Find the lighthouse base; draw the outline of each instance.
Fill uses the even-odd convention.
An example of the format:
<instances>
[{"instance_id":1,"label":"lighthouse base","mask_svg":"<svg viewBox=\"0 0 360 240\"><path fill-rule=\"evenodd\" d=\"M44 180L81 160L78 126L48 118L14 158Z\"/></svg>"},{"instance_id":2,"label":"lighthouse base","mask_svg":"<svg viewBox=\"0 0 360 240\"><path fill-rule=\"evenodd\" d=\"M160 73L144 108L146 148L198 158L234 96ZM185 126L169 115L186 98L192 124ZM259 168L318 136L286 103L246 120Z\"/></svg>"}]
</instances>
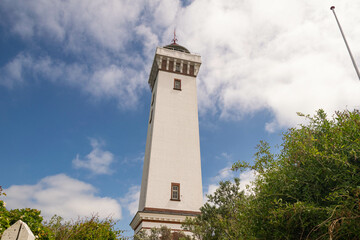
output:
<instances>
[{"instance_id":1,"label":"lighthouse base","mask_svg":"<svg viewBox=\"0 0 360 240\"><path fill-rule=\"evenodd\" d=\"M149 208L144 208L144 211L138 211L131 222L130 225L134 231L135 234L142 230L149 232L153 228L160 228L163 226L165 226L173 231L182 231L188 235L192 233L184 231L181 227L184 222L185 222L186 218L192 218L201 214L197 211L187 211L167 209Z\"/></svg>"}]
</instances>

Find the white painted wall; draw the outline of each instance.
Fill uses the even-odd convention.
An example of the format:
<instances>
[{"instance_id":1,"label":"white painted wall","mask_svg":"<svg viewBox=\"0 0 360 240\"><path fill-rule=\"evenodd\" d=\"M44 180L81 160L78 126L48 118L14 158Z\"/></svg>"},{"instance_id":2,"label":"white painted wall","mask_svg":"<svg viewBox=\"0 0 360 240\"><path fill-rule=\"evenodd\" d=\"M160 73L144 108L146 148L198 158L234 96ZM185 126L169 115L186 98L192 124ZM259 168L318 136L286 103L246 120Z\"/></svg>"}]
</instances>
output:
<instances>
[{"instance_id":1,"label":"white painted wall","mask_svg":"<svg viewBox=\"0 0 360 240\"><path fill-rule=\"evenodd\" d=\"M141 211L145 208L157 208L190 211L198 211L202 204L202 190L201 167L198 116L196 82L196 78L171 72L159 71L155 83L153 90L155 97L152 120L148 127L147 141L145 155L139 209ZM171 201L171 182L180 183L180 201ZM181 91L173 90L174 82L174 78L181 79ZM160 51L170 57L173 52L178 57L182 57L181 53L166 49Z\"/></svg>"}]
</instances>

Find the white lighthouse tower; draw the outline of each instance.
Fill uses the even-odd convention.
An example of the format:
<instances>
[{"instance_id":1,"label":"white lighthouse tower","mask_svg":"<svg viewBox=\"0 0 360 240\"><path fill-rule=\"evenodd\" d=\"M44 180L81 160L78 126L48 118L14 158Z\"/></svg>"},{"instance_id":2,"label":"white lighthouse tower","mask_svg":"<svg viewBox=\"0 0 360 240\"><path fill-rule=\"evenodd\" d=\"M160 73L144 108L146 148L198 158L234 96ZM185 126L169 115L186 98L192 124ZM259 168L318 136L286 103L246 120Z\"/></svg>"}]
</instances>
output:
<instances>
[{"instance_id":1,"label":"white lighthouse tower","mask_svg":"<svg viewBox=\"0 0 360 240\"><path fill-rule=\"evenodd\" d=\"M199 210L202 205L202 189L201 166L197 100L196 79L201 63L201 57L196 54L192 54L184 47L177 44L174 36L173 44L157 48L148 82L152 92L151 104L144 161L139 208L130 225L136 233L143 229L150 229L154 227L166 226L174 231L181 231L181 225L185 218L200 214Z\"/></svg>"}]
</instances>

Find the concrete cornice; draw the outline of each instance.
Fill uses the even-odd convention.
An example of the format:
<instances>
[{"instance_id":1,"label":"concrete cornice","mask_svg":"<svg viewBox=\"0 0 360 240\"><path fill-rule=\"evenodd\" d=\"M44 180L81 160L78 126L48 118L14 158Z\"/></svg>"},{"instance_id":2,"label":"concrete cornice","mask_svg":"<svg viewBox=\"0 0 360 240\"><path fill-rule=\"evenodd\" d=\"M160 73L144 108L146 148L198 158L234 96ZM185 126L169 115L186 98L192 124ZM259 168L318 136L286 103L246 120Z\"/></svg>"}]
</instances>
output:
<instances>
[{"instance_id":1,"label":"concrete cornice","mask_svg":"<svg viewBox=\"0 0 360 240\"><path fill-rule=\"evenodd\" d=\"M138 232L140 228L139 228L142 222L154 222L168 224L181 224L185 221L187 217L194 217L200 214L200 212L190 211L171 210L169 209L152 209L147 208L149 209L144 209L144 211L138 211L131 222L130 225L136 234Z\"/></svg>"},{"instance_id":2,"label":"concrete cornice","mask_svg":"<svg viewBox=\"0 0 360 240\"><path fill-rule=\"evenodd\" d=\"M199 71L201 64L201 57L200 55L182 52L177 51L160 47L157 47L155 55L150 73L148 82L151 89L152 90L159 70L161 70L178 74L186 75L196 77ZM170 60L174 63L179 63L181 64L180 72L176 72L175 69L176 68L175 64L171 68L169 65ZM187 65L187 71L183 73L183 64ZM162 65L162 60L166 60L166 64L165 69ZM193 68L193 73L190 72L190 68Z\"/></svg>"}]
</instances>

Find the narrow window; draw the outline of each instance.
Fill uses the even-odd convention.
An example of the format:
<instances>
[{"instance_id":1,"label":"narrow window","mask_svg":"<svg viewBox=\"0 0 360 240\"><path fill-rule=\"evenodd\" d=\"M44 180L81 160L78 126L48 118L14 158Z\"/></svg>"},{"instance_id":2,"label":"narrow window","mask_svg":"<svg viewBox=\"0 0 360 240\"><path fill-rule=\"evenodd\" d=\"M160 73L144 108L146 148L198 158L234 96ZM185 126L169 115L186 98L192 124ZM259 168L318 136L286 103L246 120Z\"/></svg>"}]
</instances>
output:
<instances>
[{"instance_id":1,"label":"narrow window","mask_svg":"<svg viewBox=\"0 0 360 240\"><path fill-rule=\"evenodd\" d=\"M181 90L181 80L179 79L174 79L174 88L172 89L177 90Z\"/></svg>"},{"instance_id":2,"label":"narrow window","mask_svg":"<svg viewBox=\"0 0 360 240\"><path fill-rule=\"evenodd\" d=\"M150 115L149 125L152 121L153 113L153 109L152 108Z\"/></svg>"},{"instance_id":3,"label":"narrow window","mask_svg":"<svg viewBox=\"0 0 360 240\"><path fill-rule=\"evenodd\" d=\"M174 68L174 61L169 61L169 71L174 71L173 66Z\"/></svg>"},{"instance_id":4,"label":"narrow window","mask_svg":"<svg viewBox=\"0 0 360 240\"><path fill-rule=\"evenodd\" d=\"M194 65L190 65L190 73L188 74L193 75L194 75Z\"/></svg>"},{"instance_id":5,"label":"narrow window","mask_svg":"<svg viewBox=\"0 0 360 240\"><path fill-rule=\"evenodd\" d=\"M176 63L176 72L180 72L180 63Z\"/></svg>"},{"instance_id":6,"label":"narrow window","mask_svg":"<svg viewBox=\"0 0 360 240\"><path fill-rule=\"evenodd\" d=\"M155 99L155 94L154 92L151 104L152 107Z\"/></svg>"},{"instance_id":7,"label":"narrow window","mask_svg":"<svg viewBox=\"0 0 360 240\"><path fill-rule=\"evenodd\" d=\"M180 201L180 183L171 183L171 200L178 201Z\"/></svg>"},{"instance_id":8,"label":"narrow window","mask_svg":"<svg viewBox=\"0 0 360 240\"><path fill-rule=\"evenodd\" d=\"M186 74L187 74L187 64L183 64L183 73Z\"/></svg>"},{"instance_id":9,"label":"narrow window","mask_svg":"<svg viewBox=\"0 0 360 240\"><path fill-rule=\"evenodd\" d=\"M163 58L162 63L161 69L166 70L167 61L168 60L164 59Z\"/></svg>"}]
</instances>

